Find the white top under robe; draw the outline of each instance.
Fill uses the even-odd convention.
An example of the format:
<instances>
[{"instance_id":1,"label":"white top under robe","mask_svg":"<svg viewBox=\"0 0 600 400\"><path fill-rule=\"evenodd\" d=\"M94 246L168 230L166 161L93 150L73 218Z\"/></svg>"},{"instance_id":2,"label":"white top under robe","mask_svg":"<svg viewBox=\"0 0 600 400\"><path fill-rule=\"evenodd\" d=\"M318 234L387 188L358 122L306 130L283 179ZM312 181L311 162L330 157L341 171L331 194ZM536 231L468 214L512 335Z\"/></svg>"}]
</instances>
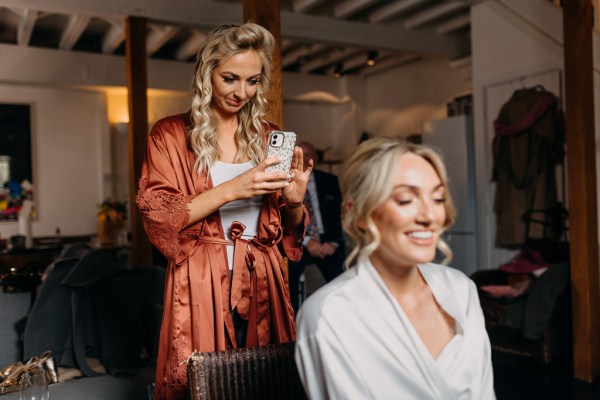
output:
<instances>
[{"instance_id":1,"label":"white top under robe","mask_svg":"<svg viewBox=\"0 0 600 400\"><path fill-rule=\"evenodd\" d=\"M231 225L234 221L238 221L246 226L242 236L245 239L252 239L257 233L258 222L260 213L262 206L263 196L256 196L252 198L237 200L224 204L219 210L224 233L226 239L230 239L229 234ZM221 161L216 161L210 169L211 178L214 187L232 179L254 167L251 161L235 164L226 163ZM233 266L234 245L226 245L229 269L231 270Z\"/></svg>"}]
</instances>

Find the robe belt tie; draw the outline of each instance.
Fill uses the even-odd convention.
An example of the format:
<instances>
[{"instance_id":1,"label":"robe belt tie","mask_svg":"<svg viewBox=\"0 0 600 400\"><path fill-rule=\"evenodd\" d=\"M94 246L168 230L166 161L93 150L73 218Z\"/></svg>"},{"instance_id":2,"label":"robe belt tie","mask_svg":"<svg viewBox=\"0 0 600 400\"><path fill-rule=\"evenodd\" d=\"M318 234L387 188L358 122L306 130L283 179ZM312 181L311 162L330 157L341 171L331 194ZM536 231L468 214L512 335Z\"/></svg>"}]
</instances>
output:
<instances>
[{"instance_id":1,"label":"robe belt tie","mask_svg":"<svg viewBox=\"0 0 600 400\"><path fill-rule=\"evenodd\" d=\"M234 221L231 226L229 235L231 240L205 236L198 236L200 242L229 245L234 245L233 274L231 283L230 302L231 311L236 309L239 316L248 321L248 328L246 340L246 346L258 345L258 334L257 330L258 318L257 312L259 296L263 300L269 300L261 297L268 297L268 293L258 293L258 279L266 278L264 268L257 271L256 266L256 257L252 250L257 249L263 252L266 245L254 239L247 240L242 238L246 226L240 222Z\"/></svg>"}]
</instances>

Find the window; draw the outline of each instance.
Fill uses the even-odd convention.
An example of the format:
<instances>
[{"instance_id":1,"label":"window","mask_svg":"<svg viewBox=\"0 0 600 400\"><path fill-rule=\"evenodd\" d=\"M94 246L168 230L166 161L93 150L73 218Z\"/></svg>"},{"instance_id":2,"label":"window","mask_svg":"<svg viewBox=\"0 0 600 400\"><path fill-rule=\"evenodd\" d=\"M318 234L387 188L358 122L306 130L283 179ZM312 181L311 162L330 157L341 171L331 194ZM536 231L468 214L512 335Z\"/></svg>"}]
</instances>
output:
<instances>
[{"instance_id":1,"label":"window","mask_svg":"<svg viewBox=\"0 0 600 400\"><path fill-rule=\"evenodd\" d=\"M18 219L18 215L24 200L33 200L33 188L31 138L30 104L0 104L0 221L10 221Z\"/></svg>"}]
</instances>

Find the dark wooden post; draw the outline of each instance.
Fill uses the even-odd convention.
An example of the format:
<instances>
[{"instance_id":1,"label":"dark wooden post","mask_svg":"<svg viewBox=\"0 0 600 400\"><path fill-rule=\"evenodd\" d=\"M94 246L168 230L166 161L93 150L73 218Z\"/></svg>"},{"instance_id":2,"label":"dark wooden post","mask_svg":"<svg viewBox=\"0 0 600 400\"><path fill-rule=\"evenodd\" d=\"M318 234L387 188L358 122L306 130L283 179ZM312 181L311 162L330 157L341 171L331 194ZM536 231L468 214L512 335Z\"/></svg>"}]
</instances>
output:
<instances>
[{"instance_id":1,"label":"dark wooden post","mask_svg":"<svg viewBox=\"0 0 600 400\"><path fill-rule=\"evenodd\" d=\"M587 382L591 382L600 374L600 315L597 198L596 185L596 151L594 117L594 95L592 39L594 10L590 0L571 0L563 2L564 63L565 73L566 129L569 224L570 256L572 291L574 377Z\"/></svg>"},{"instance_id":2,"label":"dark wooden post","mask_svg":"<svg viewBox=\"0 0 600 400\"><path fill-rule=\"evenodd\" d=\"M135 201L142 163L146 152L148 132L147 111L147 67L146 44L146 19L138 17L128 17L126 23L126 60L129 114L129 147L130 195L131 213L132 266L136 267L152 265L152 249L143 226Z\"/></svg>"},{"instance_id":3,"label":"dark wooden post","mask_svg":"<svg viewBox=\"0 0 600 400\"><path fill-rule=\"evenodd\" d=\"M254 22L268 29L274 35L276 42L276 46L273 53L273 61L271 73L271 84L268 97L270 107L266 119L283 129L283 104L282 81L281 52L281 29L280 0L244 0L243 5L243 14L244 22Z\"/></svg>"}]
</instances>

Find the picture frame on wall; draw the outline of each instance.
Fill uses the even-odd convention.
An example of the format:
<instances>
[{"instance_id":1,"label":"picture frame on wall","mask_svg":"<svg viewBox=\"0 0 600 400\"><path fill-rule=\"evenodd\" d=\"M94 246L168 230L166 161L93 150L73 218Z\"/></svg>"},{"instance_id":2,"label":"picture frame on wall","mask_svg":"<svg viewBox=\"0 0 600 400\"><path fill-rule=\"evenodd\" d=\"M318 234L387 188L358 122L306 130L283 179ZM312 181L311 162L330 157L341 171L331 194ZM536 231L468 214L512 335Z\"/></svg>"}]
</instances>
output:
<instances>
[{"instance_id":1,"label":"picture frame on wall","mask_svg":"<svg viewBox=\"0 0 600 400\"><path fill-rule=\"evenodd\" d=\"M30 201L34 206L34 192L32 156L31 119L31 108L30 104L2 103L0 107L0 222L17 221L23 205ZM35 218L35 205L31 210L30 218Z\"/></svg>"}]
</instances>

